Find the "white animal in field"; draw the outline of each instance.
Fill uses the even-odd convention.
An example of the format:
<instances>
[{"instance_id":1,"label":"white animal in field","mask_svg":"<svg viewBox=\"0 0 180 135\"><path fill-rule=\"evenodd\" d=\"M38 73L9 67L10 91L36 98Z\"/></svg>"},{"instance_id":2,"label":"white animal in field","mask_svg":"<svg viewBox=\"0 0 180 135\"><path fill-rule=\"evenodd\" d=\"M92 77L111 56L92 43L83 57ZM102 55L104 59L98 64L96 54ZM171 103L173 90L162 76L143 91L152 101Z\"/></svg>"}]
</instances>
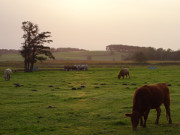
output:
<instances>
[{"instance_id":1,"label":"white animal in field","mask_svg":"<svg viewBox=\"0 0 180 135\"><path fill-rule=\"evenodd\" d=\"M5 68L4 74L4 78L6 81L10 80L10 76L12 72L13 71L9 68L7 68L6 70Z\"/></svg>"},{"instance_id":2,"label":"white animal in field","mask_svg":"<svg viewBox=\"0 0 180 135\"><path fill-rule=\"evenodd\" d=\"M84 70L88 70L88 65L86 63L85 65L81 65L82 69Z\"/></svg>"}]
</instances>

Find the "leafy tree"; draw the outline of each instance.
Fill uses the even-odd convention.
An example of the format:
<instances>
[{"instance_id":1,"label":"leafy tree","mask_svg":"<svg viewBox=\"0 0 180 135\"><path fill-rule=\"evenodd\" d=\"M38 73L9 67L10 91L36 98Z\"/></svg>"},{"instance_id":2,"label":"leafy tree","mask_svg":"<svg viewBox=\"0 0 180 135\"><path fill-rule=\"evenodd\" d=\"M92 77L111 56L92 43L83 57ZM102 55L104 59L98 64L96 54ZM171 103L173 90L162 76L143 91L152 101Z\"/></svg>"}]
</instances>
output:
<instances>
[{"instance_id":1,"label":"leafy tree","mask_svg":"<svg viewBox=\"0 0 180 135\"><path fill-rule=\"evenodd\" d=\"M157 54L158 60L163 60L164 52L163 48L158 48L157 50Z\"/></svg>"},{"instance_id":2,"label":"leafy tree","mask_svg":"<svg viewBox=\"0 0 180 135\"><path fill-rule=\"evenodd\" d=\"M141 63L146 61L147 60L145 54L142 52L136 52L134 56L135 61L136 61Z\"/></svg>"},{"instance_id":3,"label":"leafy tree","mask_svg":"<svg viewBox=\"0 0 180 135\"><path fill-rule=\"evenodd\" d=\"M24 71L27 72L31 72L33 71L34 63L36 63L38 61L43 61L47 59L48 56L51 59L56 59L50 51L50 47L44 46L45 43L50 43L53 41L51 40L47 40L47 38L51 37L50 32L43 32L39 33L39 30L38 25L31 23L33 22L27 21L26 22L22 22L22 29L24 32L22 39L23 37L24 39L24 43L22 43L22 49L20 52L22 56L24 59Z\"/></svg>"}]
</instances>

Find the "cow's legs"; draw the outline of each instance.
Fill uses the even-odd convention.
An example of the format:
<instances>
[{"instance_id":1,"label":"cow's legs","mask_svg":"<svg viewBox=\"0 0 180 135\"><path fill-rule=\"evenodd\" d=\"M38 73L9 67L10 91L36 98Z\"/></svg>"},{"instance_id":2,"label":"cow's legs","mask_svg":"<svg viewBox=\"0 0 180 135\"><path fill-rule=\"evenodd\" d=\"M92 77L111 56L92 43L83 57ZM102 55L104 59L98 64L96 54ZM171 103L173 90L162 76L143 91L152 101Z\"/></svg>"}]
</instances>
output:
<instances>
[{"instance_id":1,"label":"cow's legs","mask_svg":"<svg viewBox=\"0 0 180 135\"><path fill-rule=\"evenodd\" d=\"M156 124L160 123L159 122L159 118L161 113L161 110L159 106L158 108L156 108L157 113L157 117L155 123Z\"/></svg>"},{"instance_id":2,"label":"cow's legs","mask_svg":"<svg viewBox=\"0 0 180 135\"><path fill-rule=\"evenodd\" d=\"M144 123L143 127L145 128L146 127L146 123L150 109L146 109L148 110L144 113Z\"/></svg>"},{"instance_id":3,"label":"cow's legs","mask_svg":"<svg viewBox=\"0 0 180 135\"><path fill-rule=\"evenodd\" d=\"M170 101L168 99L168 101L164 103L166 111L166 115L169 121L169 124L173 124L172 123L170 112Z\"/></svg>"},{"instance_id":4,"label":"cow's legs","mask_svg":"<svg viewBox=\"0 0 180 135\"><path fill-rule=\"evenodd\" d=\"M10 78L10 75L8 73L7 75L7 80L11 79Z\"/></svg>"},{"instance_id":5,"label":"cow's legs","mask_svg":"<svg viewBox=\"0 0 180 135\"><path fill-rule=\"evenodd\" d=\"M143 126L143 117L141 117L140 120L140 126Z\"/></svg>"},{"instance_id":6,"label":"cow's legs","mask_svg":"<svg viewBox=\"0 0 180 135\"><path fill-rule=\"evenodd\" d=\"M8 79L8 75L6 74L4 78L5 78L6 82Z\"/></svg>"}]
</instances>

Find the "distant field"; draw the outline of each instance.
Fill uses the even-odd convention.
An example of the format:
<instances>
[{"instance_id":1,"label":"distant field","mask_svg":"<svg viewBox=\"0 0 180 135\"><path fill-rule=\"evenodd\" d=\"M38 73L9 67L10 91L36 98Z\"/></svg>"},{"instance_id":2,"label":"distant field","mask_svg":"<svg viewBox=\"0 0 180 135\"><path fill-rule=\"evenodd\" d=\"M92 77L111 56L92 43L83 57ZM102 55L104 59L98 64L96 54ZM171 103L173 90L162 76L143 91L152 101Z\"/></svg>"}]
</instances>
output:
<instances>
[{"instance_id":1,"label":"distant field","mask_svg":"<svg viewBox=\"0 0 180 135\"><path fill-rule=\"evenodd\" d=\"M130 61L124 60L122 59L128 54L117 52L116 52L112 55L110 55L110 52L104 51L81 51L77 52L76 51L72 52L60 52L54 53L54 55L56 59L54 60L48 60L41 63L42 62L34 63L36 64L34 65L39 67L39 69L46 68L55 68L62 69L64 65L70 65L87 64L91 67L129 67L133 65L137 66L138 65L144 65L148 66L149 65L180 65L180 61L148 61L145 63L138 63L134 61ZM0 56L0 68L4 69L5 68L19 69L20 68L22 69L24 65L23 62L23 58L18 54L5 54ZM87 60L87 56L91 56L92 59L91 60Z\"/></svg>"},{"instance_id":2,"label":"distant field","mask_svg":"<svg viewBox=\"0 0 180 135\"><path fill-rule=\"evenodd\" d=\"M19 135L32 135L36 134L41 135L97 135L101 134L112 135L179 135L180 133L180 66L158 66L158 69L154 70L150 70L145 66L135 66L130 67L131 79L118 80L117 75L119 71L119 68L90 68L89 71L42 71L29 73L19 72L13 73L10 81L4 81L2 77L3 75L2 69L0 69L0 125L0 134L10 135L14 134ZM165 111L164 106L161 106L162 111L160 119L159 125L154 124L156 116L155 110L151 110L147 123L147 128L142 128L138 126L138 131L132 131L130 119L124 116L125 113L130 113L132 108L133 95L136 88L146 84L156 83L158 82L164 82L170 85L171 101L171 112L173 124L169 125L165 115ZM16 87L18 83L20 87ZM76 90L72 90L72 88L76 88Z\"/></svg>"},{"instance_id":3,"label":"distant field","mask_svg":"<svg viewBox=\"0 0 180 135\"><path fill-rule=\"evenodd\" d=\"M127 54L125 54L117 52L114 53L114 55L110 55L110 53L106 51L76 51L72 52L60 52L54 53L54 55L57 61L58 60L87 60L87 56L91 56L93 62L94 61L118 61L122 60L122 56ZM0 61L23 61L23 58L18 54L5 54L1 56L0 57Z\"/></svg>"},{"instance_id":4,"label":"distant field","mask_svg":"<svg viewBox=\"0 0 180 135\"><path fill-rule=\"evenodd\" d=\"M0 56L0 61L23 61L23 59L20 54L4 54Z\"/></svg>"}]
</instances>

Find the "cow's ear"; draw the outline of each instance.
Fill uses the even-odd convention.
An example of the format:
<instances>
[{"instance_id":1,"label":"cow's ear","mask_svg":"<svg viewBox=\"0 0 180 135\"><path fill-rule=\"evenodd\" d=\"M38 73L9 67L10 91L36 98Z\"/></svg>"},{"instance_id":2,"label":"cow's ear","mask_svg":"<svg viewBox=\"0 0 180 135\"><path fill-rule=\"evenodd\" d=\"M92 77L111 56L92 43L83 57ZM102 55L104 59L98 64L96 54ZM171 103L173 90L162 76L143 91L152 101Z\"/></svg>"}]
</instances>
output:
<instances>
[{"instance_id":1,"label":"cow's ear","mask_svg":"<svg viewBox=\"0 0 180 135\"><path fill-rule=\"evenodd\" d=\"M125 114L125 116L130 117L133 115L131 114Z\"/></svg>"}]
</instances>

